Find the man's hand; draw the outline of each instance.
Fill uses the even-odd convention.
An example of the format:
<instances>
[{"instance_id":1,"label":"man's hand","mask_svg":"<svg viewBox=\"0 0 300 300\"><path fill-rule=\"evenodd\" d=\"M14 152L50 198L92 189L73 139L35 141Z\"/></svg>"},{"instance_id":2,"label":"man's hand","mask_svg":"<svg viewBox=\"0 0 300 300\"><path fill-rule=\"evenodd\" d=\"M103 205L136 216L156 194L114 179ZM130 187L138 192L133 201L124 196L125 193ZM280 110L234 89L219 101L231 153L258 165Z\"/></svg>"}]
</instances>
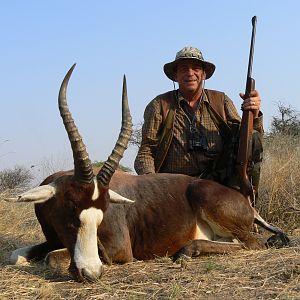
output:
<instances>
[{"instance_id":1,"label":"man's hand","mask_svg":"<svg viewBox=\"0 0 300 300\"><path fill-rule=\"evenodd\" d=\"M244 93L239 93L240 97L244 100L241 106L241 109L244 110L249 110L253 111L253 117L256 118L258 117L260 109L261 101L260 96L257 90L253 90L250 95L250 98L244 99L245 95Z\"/></svg>"}]
</instances>

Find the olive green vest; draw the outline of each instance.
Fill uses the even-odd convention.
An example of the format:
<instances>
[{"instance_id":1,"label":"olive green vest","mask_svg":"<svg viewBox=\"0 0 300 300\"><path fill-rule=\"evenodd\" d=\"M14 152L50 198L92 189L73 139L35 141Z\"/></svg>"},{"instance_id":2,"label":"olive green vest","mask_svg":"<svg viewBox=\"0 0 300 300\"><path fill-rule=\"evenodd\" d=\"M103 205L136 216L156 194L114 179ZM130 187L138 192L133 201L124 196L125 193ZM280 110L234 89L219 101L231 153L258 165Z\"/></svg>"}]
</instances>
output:
<instances>
[{"instance_id":1,"label":"olive green vest","mask_svg":"<svg viewBox=\"0 0 300 300\"><path fill-rule=\"evenodd\" d=\"M157 97L160 99L161 106L161 110L163 118L161 137L156 151L154 163L155 163L155 172L159 172L162 166L173 138L174 120L175 120L176 110L179 106L176 96L176 91L170 91ZM226 135L230 130L226 122L226 116L224 108L225 93L217 91L205 89L205 93L209 101L208 110L213 120L221 135Z\"/></svg>"}]
</instances>

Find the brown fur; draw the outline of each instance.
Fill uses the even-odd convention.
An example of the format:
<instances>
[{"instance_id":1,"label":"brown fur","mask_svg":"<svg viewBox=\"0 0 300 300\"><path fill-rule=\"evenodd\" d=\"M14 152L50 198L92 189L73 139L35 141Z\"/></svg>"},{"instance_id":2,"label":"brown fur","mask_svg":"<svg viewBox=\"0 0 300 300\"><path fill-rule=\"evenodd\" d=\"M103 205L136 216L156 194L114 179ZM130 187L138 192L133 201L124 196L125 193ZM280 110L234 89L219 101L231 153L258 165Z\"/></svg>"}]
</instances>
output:
<instances>
[{"instance_id":1,"label":"brown fur","mask_svg":"<svg viewBox=\"0 0 300 300\"><path fill-rule=\"evenodd\" d=\"M265 247L261 244L253 241L252 231L254 223L254 210L249 204L248 200L239 192L215 183L211 181L205 181L205 185L201 180L196 180L188 188L187 195L195 210L199 211L206 216L205 217L213 222L217 222L218 226L232 235L243 243L244 243L247 248L254 249Z\"/></svg>"},{"instance_id":2,"label":"brown fur","mask_svg":"<svg viewBox=\"0 0 300 300\"><path fill-rule=\"evenodd\" d=\"M40 223L48 244L50 248L57 249L66 246L72 255L76 239L80 224L79 216L81 211L90 207L94 207L100 209L104 212L107 210L108 204L108 188L102 188L99 197L96 201L91 200L94 189L94 183L88 184L81 184L74 180L72 171L67 172L59 172L50 176L43 181L41 185L44 185L55 181L58 188L55 198L49 200L44 203L35 204L35 211L37 218Z\"/></svg>"},{"instance_id":3,"label":"brown fur","mask_svg":"<svg viewBox=\"0 0 300 300\"><path fill-rule=\"evenodd\" d=\"M95 206L104 210L104 218L98 230L98 236L110 258L114 262L123 263L132 261L134 258L143 260L166 255L173 255L184 246L186 251L195 255L200 252L217 252L221 253L235 251L244 247L235 245L227 247L205 241L190 242L195 238L197 226L197 218L202 220L203 216L212 223L241 241L246 247L251 249L264 247L251 234L254 219L253 210L245 198L240 193L211 181L199 180L185 175L173 174L153 174L137 176L117 171L113 176L109 188L129 199L135 200L134 204L110 204L106 210L107 203L104 199L103 193L96 202L90 200L92 192L92 185L78 185L72 182L72 171L56 173L45 180L42 184L46 184L56 180L61 180L60 196L45 203L36 205L36 213L48 242L58 248L63 246L68 248L72 255L72 245L75 234L72 226L66 227L67 222L72 216L74 210L81 210L90 205ZM93 170L97 173L98 169Z\"/></svg>"}]
</instances>

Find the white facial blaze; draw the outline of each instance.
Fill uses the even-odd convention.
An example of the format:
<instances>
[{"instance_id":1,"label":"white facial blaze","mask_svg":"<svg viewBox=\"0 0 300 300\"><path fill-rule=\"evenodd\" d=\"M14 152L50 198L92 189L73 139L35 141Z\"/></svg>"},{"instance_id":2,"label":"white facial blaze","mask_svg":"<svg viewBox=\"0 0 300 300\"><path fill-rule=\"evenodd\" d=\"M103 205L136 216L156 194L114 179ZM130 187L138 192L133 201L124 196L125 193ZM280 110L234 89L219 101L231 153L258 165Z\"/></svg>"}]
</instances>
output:
<instances>
[{"instance_id":1,"label":"white facial blaze","mask_svg":"<svg viewBox=\"0 0 300 300\"><path fill-rule=\"evenodd\" d=\"M92 207L82 211L79 217L81 222L80 229L79 228L74 254L74 258L77 269L83 269L90 274L97 275L101 270L102 263L98 255L97 238L97 229L101 222L103 218L103 214L102 210L98 209Z\"/></svg>"}]
</instances>

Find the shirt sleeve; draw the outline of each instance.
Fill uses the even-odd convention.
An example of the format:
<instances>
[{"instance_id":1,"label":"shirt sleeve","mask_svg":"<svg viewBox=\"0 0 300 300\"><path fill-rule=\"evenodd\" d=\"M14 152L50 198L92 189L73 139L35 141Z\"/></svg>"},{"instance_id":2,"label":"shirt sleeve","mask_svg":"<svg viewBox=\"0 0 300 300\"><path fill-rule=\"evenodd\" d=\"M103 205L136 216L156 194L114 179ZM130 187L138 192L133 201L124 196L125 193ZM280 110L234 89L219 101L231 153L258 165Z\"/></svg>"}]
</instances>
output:
<instances>
[{"instance_id":1,"label":"shirt sleeve","mask_svg":"<svg viewBox=\"0 0 300 300\"><path fill-rule=\"evenodd\" d=\"M144 122L142 128L142 138L140 147L134 163L134 168L138 175L146 174L151 173L155 173L155 167L154 160L159 140L159 130L161 126L162 121L161 106L159 99L155 97L147 106L144 113Z\"/></svg>"},{"instance_id":2,"label":"shirt sleeve","mask_svg":"<svg viewBox=\"0 0 300 300\"><path fill-rule=\"evenodd\" d=\"M265 133L264 132L263 123L263 116L262 112L259 112L259 114L257 118L254 118L253 128L261 134Z\"/></svg>"},{"instance_id":3,"label":"shirt sleeve","mask_svg":"<svg viewBox=\"0 0 300 300\"><path fill-rule=\"evenodd\" d=\"M225 96L224 105L225 109L225 113L228 121L238 122L240 123L241 122L241 118L238 113L236 108L231 99L226 95ZM259 112L259 116L253 120L253 129L257 131L262 134L264 133L263 124L263 116L262 112Z\"/></svg>"}]
</instances>

